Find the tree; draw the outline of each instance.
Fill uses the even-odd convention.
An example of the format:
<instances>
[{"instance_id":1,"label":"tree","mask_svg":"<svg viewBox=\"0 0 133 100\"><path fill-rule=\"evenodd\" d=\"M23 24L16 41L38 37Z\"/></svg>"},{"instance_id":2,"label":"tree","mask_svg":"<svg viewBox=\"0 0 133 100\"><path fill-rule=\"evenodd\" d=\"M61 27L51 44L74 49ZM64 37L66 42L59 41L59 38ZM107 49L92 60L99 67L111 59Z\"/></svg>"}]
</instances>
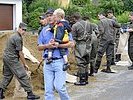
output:
<instances>
[{"instance_id":1,"label":"tree","mask_svg":"<svg viewBox=\"0 0 133 100\"><path fill-rule=\"evenodd\" d=\"M28 26L32 28L33 29L38 29L39 25L39 18L38 20L39 17L42 13L47 12L45 11L49 8L53 8L54 9L59 7L59 5L57 1L55 0L51 2L50 0L29 0L33 2L30 2L30 4L27 10L28 10L28 19L27 20Z\"/></svg>"},{"instance_id":2,"label":"tree","mask_svg":"<svg viewBox=\"0 0 133 100\"><path fill-rule=\"evenodd\" d=\"M101 11L105 11L106 13L106 10L112 10L115 14L119 15L119 14L123 13L124 5L123 1L121 0L100 0L98 8L99 6L100 10Z\"/></svg>"},{"instance_id":3,"label":"tree","mask_svg":"<svg viewBox=\"0 0 133 100\"><path fill-rule=\"evenodd\" d=\"M133 11L133 0L123 0L124 6L124 10L127 11Z\"/></svg>"}]
</instances>

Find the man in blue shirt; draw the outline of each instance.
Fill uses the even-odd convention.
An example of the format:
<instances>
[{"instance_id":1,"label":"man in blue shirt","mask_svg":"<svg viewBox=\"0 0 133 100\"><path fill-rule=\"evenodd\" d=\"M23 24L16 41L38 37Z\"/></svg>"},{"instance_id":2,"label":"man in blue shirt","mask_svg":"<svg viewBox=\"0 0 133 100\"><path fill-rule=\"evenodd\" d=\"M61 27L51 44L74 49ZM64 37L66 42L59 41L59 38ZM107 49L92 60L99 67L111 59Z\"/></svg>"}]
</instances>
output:
<instances>
[{"instance_id":1,"label":"man in blue shirt","mask_svg":"<svg viewBox=\"0 0 133 100\"><path fill-rule=\"evenodd\" d=\"M57 42L53 41L54 34L48 30L49 26L48 24L46 27L44 27L40 34L40 35L38 39L38 49L39 51L43 51L44 50L43 56L44 60L45 60L47 59L48 55L48 49L53 49L52 58L52 62L50 64L46 64L46 61L44 63L43 71L44 71L45 90L45 100L52 100L56 99L54 97L54 89L56 89L60 96L61 100L70 100L69 96L67 92L65 84L66 76L66 71L63 71L63 66L64 64L63 57L61 56L59 48L66 48L66 52L68 55L68 48L70 47L74 47L74 44L73 39L71 33L69 36L69 42L65 44L58 44ZM49 15L49 21L50 19L49 23L55 22L57 21L53 18L55 17L51 15L50 17Z\"/></svg>"}]
</instances>

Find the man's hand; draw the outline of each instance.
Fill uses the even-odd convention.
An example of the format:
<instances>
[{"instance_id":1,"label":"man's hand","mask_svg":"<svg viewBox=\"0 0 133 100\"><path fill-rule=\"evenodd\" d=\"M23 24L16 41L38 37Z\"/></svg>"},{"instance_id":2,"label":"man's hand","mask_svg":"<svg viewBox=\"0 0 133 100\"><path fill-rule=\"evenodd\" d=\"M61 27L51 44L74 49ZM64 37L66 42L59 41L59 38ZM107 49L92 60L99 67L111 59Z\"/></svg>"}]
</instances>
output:
<instances>
[{"instance_id":1,"label":"man's hand","mask_svg":"<svg viewBox=\"0 0 133 100\"><path fill-rule=\"evenodd\" d=\"M59 45L59 43L54 41L54 39L51 39L48 45L48 48L57 48Z\"/></svg>"},{"instance_id":2,"label":"man's hand","mask_svg":"<svg viewBox=\"0 0 133 100\"><path fill-rule=\"evenodd\" d=\"M59 45L59 43L57 42L55 42L54 45L57 49Z\"/></svg>"}]
</instances>

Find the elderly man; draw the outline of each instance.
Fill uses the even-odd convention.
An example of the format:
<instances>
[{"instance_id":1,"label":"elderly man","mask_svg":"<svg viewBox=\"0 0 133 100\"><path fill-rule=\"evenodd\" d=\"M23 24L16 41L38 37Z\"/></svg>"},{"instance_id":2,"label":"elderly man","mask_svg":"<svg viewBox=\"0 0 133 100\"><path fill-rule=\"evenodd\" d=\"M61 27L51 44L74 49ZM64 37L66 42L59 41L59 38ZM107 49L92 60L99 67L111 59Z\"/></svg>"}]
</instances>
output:
<instances>
[{"instance_id":1,"label":"elderly man","mask_svg":"<svg viewBox=\"0 0 133 100\"><path fill-rule=\"evenodd\" d=\"M24 23L20 23L19 27L16 33L11 35L9 39L8 40L6 47L4 51L3 58L3 74L4 76L1 84L0 85L0 99L2 99L6 97L3 95L3 91L4 92L11 81L14 75L15 75L16 79L17 78L21 85L27 93L27 99L33 99L31 100L37 99L41 98L40 97L36 95L33 94L31 85L29 83L29 79L25 69L28 69L28 67L25 60L22 50L23 44L23 40L22 36L26 33L26 24ZM20 63L19 59L21 60L22 64Z\"/></svg>"}]
</instances>

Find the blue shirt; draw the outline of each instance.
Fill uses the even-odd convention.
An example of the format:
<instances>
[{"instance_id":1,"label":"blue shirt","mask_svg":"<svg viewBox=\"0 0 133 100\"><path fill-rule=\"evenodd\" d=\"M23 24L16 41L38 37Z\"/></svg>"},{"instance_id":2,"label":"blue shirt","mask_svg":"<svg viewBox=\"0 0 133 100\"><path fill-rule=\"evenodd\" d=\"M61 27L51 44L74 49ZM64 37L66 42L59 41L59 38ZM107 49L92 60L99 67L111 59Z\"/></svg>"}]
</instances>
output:
<instances>
[{"instance_id":1,"label":"blue shirt","mask_svg":"<svg viewBox=\"0 0 133 100\"><path fill-rule=\"evenodd\" d=\"M54 35L53 33L47 30L49 27L49 25L48 25L44 27L40 33L39 37L38 38L38 45L48 44L51 39L53 39ZM53 56L51 57L56 58L61 58L61 57L60 53L59 48L53 48L53 53L52 51L53 55L52 53ZM43 57L46 58L48 57L48 49L45 49L43 53ZM72 35L70 32L69 36L69 40L72 41L73 40ZM68 50L66 47L66 54L68 54Z\"/></svg>"}]
</instances>

